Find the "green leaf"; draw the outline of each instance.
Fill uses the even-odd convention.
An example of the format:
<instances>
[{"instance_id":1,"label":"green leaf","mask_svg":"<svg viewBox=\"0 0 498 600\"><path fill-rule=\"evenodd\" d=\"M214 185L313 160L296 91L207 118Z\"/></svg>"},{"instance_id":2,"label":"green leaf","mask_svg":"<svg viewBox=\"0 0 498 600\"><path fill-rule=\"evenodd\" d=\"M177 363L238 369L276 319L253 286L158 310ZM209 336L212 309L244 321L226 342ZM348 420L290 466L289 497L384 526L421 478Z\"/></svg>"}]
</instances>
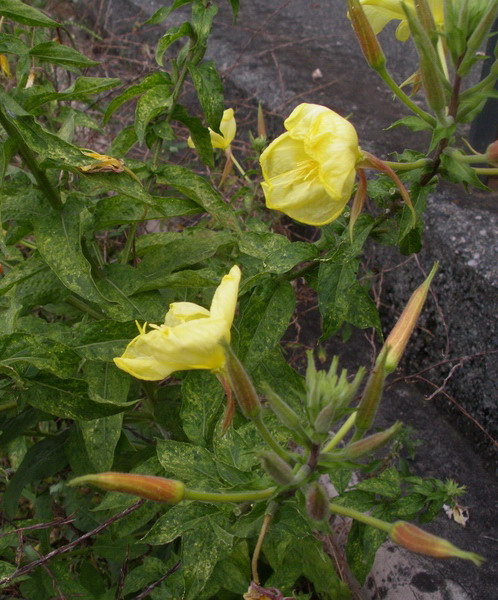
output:
<instances>
[{"instance_id":1,"label":"green leaf","mask_svg":"<svg viewBox=\"0 0 498 600\"><path fill-rule=\"evenodd\" d=\"M179 504L172 507L163 515L158 518L148 533L143 537L141 541L153 545L161 545L169 543L173 541L191 529L196 529L209 516L217 513L218 509L214 506L209 504L194 503L188 504Z\"/></svg>"},{"instance_id":2,"label":"green leaf","mask_svg":"<svg viewBox=\"0 0 498 600\"><path fill-rule=\"evenodd\" d=\"M170 13L184 5L192 2L194 0L175 0L168 6L162 7L155 12L144 24L146 25L157 24L162 22L167 19Z\"/></svg>"},{"instance_id":3,"label":"green leaf","mask_svg":"<svg viewBox=\"0 0 498 600\"><path fill-rule=\"evenodd\" d=\"M21 333L14 333L0 337L0 364L7 366L14 367L18 364L22 366L31 365L41 370L47 371L62 378L71 377L74 373L80 359L72 349L49 338Z\"/></svg>"},{"instance_id":4,"label":"green leaf","mask_svg":"<svg viewBox=\"0 0 498 600\"><path fill-rule=\"evenodd\" d=\"M457 159L459 158L443 153L441 156L441 162L440 171L444 178L454 183L460 183L469 184L478 189L489 191L488 187L484 185L476 174L472 166Z\"/></svg>"},{"instance_id":5,"label":"green leaf","mask_svg":"<svg viewBox=\"0 0 498 600\"><path fill-rule=\"evenodd\" d=\"M59 23L49 18L42 12L32 7L25 4L19 0L2 0L0 7L0 15L4 16L17 22L23 24L30 26L51 27L60 27Z\"/></svg>"},{"instance_id":6,"label":"green leaf","mask_svg":"<svg viewBox=\"0 0 498 600\"><path fill-rule=\"evenodd\" d=\"M220 482L213 455L208 450L187 443L170 440L158 440L157 445L157 455L161 464L165 471L166 476L182 481L188 486L201 489L218 489Z\"/></svg>"},{"instance_id":7,"label":"green leaf","mask_svg":"<svg viewBox=\"0 0 498 600\"><path fill-rule=\"evenodd\" d=\"M193 173L188 169L180 166L172 165L165 165L159 171L157 177L157 182L161 184L166 184L173 187L205 209L212 217L218 221L219 225L233 231L237 231L240 229L233 208L225 203L219 193L202 177Z\"/></svg>"},{"instance_id":8,"label":"green leaf","mask_svg":"<svg viewBox=\"0 0 498 600\"><path fill-rule=\"evenodd\" d=\"M113 140L111 144L110 151L110 155L120 157L125 156L129 151L138 141L135 128L132 124L130 126L121 129Z\"/></svg>"},{"instance_id":9,"label":"green leaf","mask_svg":"<svg viewBox=\"0 0 498 600\"><path fill-rule=\"evenodd\" d=\"M46 262L65 286L70 290L90 301L103 305L109 304L108 300L100 293L91 275L91 266L83 254L81 246L81 239L83 232L84 209L77 200L70 198L65 204L62 211L58 212L49 207L39 208L43 215L41 219L35 219L34 226L38 250Z\"/></svg>"},{"instance_id":10,"label":"green leaf","mask_svg":"<svg viewBox=\"0 0 498 600\"><path fill-rule=\"evenodd\" d=\"M240 6L240 0L228 0L231 6L233 15L233 22L235 23L237 18Z\"/></svg>"},{"instance_id":11,"label":"green leaf","mask_svg":"<svg viewBox=\"0 0 498 600\"><path fill-rule=\"evenodd\" d=\"M55 437L46 438L34 444L27 452L21 464L10 481L3 497L3 508L7 515L11 517L15 515L17 502L25 486L41 479L53 475L65 467L67 463L67 459L64 452L64 447L68 437L69 430L66 430Z\"/></svg>"},{"instance_id":12,"label":"green leaf","mask_svg":"<svg viewBox=\"0 0 498 600\"><path fill-rule=\"evenodd\" d=\"M3 422L0 428L2 432L0 436L0 447L4 446L16 438L24 433L24 431L32 427L45 418L42 412L39 411L30 407L27 407L13 417Z\"/></svg>"},{"instance_id":13,"label":"green leaf","mask_svg":"<svg viewBox=\"0 0 498 600\"><path fill-rule=\"evenodd\" d=\"M23 395L29 404L43 411L59 417L81 420L88 420L108 416L122 412L134 404L126 405L103 401L97 402L88 398L88 388L86 382L80 379L59 379L53 376L47 376L39 374L36 379L23 381L29 389Z\"/></svg>"},{"instance_id":14,"label":"green leaf","mask_svg":"<svg viewBox=\"0 0 498 600\"><path fill-rule=\"evenodd\" d=\"M386 533L376 528L370 527L353 520L346 546L346 555L349 566L361 585L362 585L371 569L378 549L387 537Z\"/></svg>"},{"instance_id":15,"label":"green leaf","mask_svg":"<svg viewBox=\"0 0 498 600\"><path fill-rule=\"evenodd\" d=\"M110 471L114 460L114 452L118 441L120 437L123 418L123 414L118 414L89 421L82 421L80 424L87 453L96 471L101 472Z\"/></svg>"},{"instance_id":16,"label":"green leaf","mask_svg":"<svg viewBox=\"0 0 498 600\"><path fill-rule=\"evenodd\" d=\"M230 554L233 543L233 536L217 524L215 518L209 518L199 524L196 529L191 529L183 535L181 561L185 584L185 600L195 600L200 597L201 592L208 581L217 562Z\"/></svg>"},{"instance_id":17,"label":"green leaf","mask_svg":"<svg viewBox=\"0 0 498 600\"><path fill-rule=\"evenodd\" d=\"M153 87L144 92L137 102L135 114L135 129L138 141L142 143L144 142L147 126L153 119L166 110L171 108L172 104L171 91L171 86L162 84Z\"/></svg>"},{"instance_id":18,"label":"green leaf","mask_svg":"<svg viewBox=\"0 0 498 600\"><path fill-rule=\"evenodd\" d=\"M174 109L172 117L185 125L189 129L193 142L198 153L203 162L209 166L214 167L214 162L213 151L210 136L208 129L204 127L199 119L188 114L187 110L182 106L177 104Z\"/></svg>"},{"instance_id":19,"label":"green leaf","mask_svg":"<svg viewBox=\"0 0 498 600\"><path fill-rule=\"evenodd\" d=\"M120 405L126 404L131 381L130 377L124 372L119 369L112 363L96 361L87 361L83 368L84 376L89 385L88 394L91 400L101 403Z\"/></svg>"},{"instance_id":20,"label":"green leaf","mask_svg":"<svg viewBox=\"0 0 498 600\"><path fill-rule=\"evenodd\" d=\"M123 104L138 95L140 95L152 88L163 85L170 86L171 84L171 79L168 73L162 72L157 72L145 76L141 82L131 86L112 100L107 107L103 119L104 125L108 122L113 113Z\"/></svg>"},{"instance_id":21,"label":"green leaf","mask_svg":"<svg viewBox=\"0 0 498 600\"><path fill-rule=\"evenodd\" d=\"M189 439L197 445L206 446L210 444L216 423L220 415L220 411L225 395L222 388L218 382L210 373L200 372L189 372L182 383L182 401L181 414L183 430Z\"/></svg>"},{"instance_id":22,"label":"green leaf","mask_svg":"<svg viewBox=\"0 0 498 600\"><path fill-rule=\"evenodd\" d=\"M29 47L17 36L12 34L0 33L0 53L10 53L18 55L23 56L29 53ZM0 8L0 15L1 13L1 6Z\"/></svg>"},{"instance_id":23,"label":"green leaf","mask_svg":"<svg viewBox=\"0 0 498 600\"><path fill-rule=\"evenodd\" d=\"M160 579L173 564L168 565L158 558L150 556L145 556L142 563L138 566L134 568L127 574L123 590L123 596L143 591L149 584ZM173 562L170 558L169 563Z\"/></svg>"},{"instance_id":24,"label":"green leaf","mask_svg":"<svg viewBox=\"0 0 498 600\"><path fill-rule=\"evenodd\" d=\"M223 86L221 79L213 61L207 61L197 65L189 64L189 72L195 87L199 101L208 124L214 131L219 132L220 123L223 116L224 109Z\"/></svg>"},{"instance_id":25,"label":"green leaf","mask_svg":"<svg viewBox=\"0 0 498 600\"><path fill-rule=\"evenodd\" d=\"M221 589L230 591L240 596L246 592L251 577L249 551L248 544L244 539L235 544L232 553L228 557L218 561L204 589L204 597L214 598L222 597L216 593Z\"/></svg>"},{"instance_id":26,"label":"green leaf","mask_svg":"<svg viewBox=\"0 0 498 600\"><path fill-rule=\"evenodd\" d=\"M37 253L34 254L23 262L6 272L0 281L0 296L5 294L7 292L15 285L40 273L46 272L48 268L47 264L43 261Z\"/></svg>"},{"instance_id":27,"label":"green leaf","mask_svg":"<svg viewBox=\"0 0 498 600\"><path fill-rule=\"evenodd\" d=\"M190 23L189 22L185 22L177 27L171 28L161 37L156 46L155 58L157 63L161 66L163 66L163 58L164 54L171 44L182 37L187 36L194 42L196 39L196 35Z\"/></svg>"},{"instance_id":28,"label":"green leaf","mask_svg":"<svg viewBox=\"0 0 498 600\"><path fill-rule=\"evenodd\" d=\"M241 313L242 317L239 322L239 355L245 366L252 371L260 364L264 363L283 335L287 328L295 308L295 295L291 284L285 281L269 280L256 287L251 294L248 300L241 305Z\"/></svg>"},{"instance_id":29,"label":"green leaf","mask_svg":"<svg viewBox=\"0 0 498 600\"><path fill-rule=\"evenodd\" d=\"M56 42L49 41L43 42L33 47L29 52L30 56L35 57L42 62L47 62L54 64L62 65L69 69L80 68L86 68L100 64L88 58L73 48Z\"/></svg>"},{"instance_id":30,"label":"green leaf","mask_svg":"<svg viewBox=\"0 0 498 600\"><path fill-rule=\"evenodd\" d=\"M94 361L111 361L115 357L121 355L125 347L138 333L135 322L117 322L109 320L101 320L97 322L83 324L78 333L74 333L73 349L82 357Z\"/></svg>"},{"instance_id":31,"label":"green leaf","mask_svg":"<svg viewBox=\"0 0 498 600\"><path fill-rule=\"evenodd\" d=\"M396 498L401 492L401 486L400 488L401 481L400 476L396 469L390 468L384 471L377 477L366 479L357 484L354 488L361 490L374 493L392 499Z\"/></svg>"},{"instance_id":32,"label":"green leaf","mask_svg":"<svg viewBox=\"0 0 498 600\"><path fill-rule=\"evenodd\" d=\"M75 100L85 100L91 95L97 94L115 87L120 84L120 79L115 78L97 77L90 77L82 76L77 78L71 86L62 92L51 92L38 94L30 98L26 105L29 110L39 107L43 103L54 100L64 101Z\"/></svg>"},{"instance_id":33,"label":"green leaf","mask_svg":"<svg viewBox=\"0 0 498 600\"><path fill-rule=\"evenodd\" d=\"M407 127L412 131L432 130L432 126L424 120L417 116L413 115L411 116L407 116L403 118L396 121L385 129L388 130L398 126L403 125Z\"/></svg>"}]
</instances>

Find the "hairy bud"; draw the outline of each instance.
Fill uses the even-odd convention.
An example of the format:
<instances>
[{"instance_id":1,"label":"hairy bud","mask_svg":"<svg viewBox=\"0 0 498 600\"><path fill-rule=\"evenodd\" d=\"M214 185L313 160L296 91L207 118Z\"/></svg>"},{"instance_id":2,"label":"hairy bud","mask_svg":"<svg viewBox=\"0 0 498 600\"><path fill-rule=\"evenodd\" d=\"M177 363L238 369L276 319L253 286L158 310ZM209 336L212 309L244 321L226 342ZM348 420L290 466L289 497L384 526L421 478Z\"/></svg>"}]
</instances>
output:
<instances>
[{"instance_id":1,"label":"hairy bud","mask_svg":"<svg viewBox=\"0 0 498 600\"><path fill-rule=\"evenodd\" d=\"M272 452L263 452L260 456L261 463L264 470L280 485L290 485L295 483L295 476L290 466L281 458L276 454Z\"/></svg>"},{"instance_id":2,"label":"hairy bud","mask_svg":"<svg viewBox=\"0 0 498 600\"><path fill-rule=\"evenodd\" d=\"M309 516L316 521L321 521L327 518L330 513L330 501L326 491L321 484L317 482L313 482L308 489L306 496L306 508Z\"/></svg>"}]
</instances>

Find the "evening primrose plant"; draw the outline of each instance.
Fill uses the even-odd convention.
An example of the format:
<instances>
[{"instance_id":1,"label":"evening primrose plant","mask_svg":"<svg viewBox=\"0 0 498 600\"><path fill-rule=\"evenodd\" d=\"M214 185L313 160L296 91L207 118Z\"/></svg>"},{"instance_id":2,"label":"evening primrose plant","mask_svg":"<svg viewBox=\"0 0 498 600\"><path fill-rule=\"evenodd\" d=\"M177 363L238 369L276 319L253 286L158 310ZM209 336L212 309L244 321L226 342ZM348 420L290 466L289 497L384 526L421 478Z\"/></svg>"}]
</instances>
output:
<instances>
[{"instance_id":1,"label":"evening primrose plant","mask_svg":"<svg viewBox=\"0 0 498 600\"><path fill-rule=\"evenodd\" d=\"M367 61L410 114L395 125L427 132L427 153L407 150L389 162L364 151L352 119L328 106L302 102L289 111L282 134L269 141L261 105L249 156L239 157L245 136L236 123L237 107L226 106L217 65L204 57L220 1L178 0L159 9L147 23L164 28L155 49L156 68L131 84L99 75L97 62L81 53L72 28L22 0L0 1L0 424L4 526L0 546L0 584L4 595L34 600L78 596L103 600L154 597L208 600L352 597L348 584L365 582L378 547L388 538L410 550L439 558L464 558L478 565L483 559L419 528L412 521L427 522L465 491L458 484L410 476L402 452L408 434L400 421L379 430L376 418L387 377L397 369L436 275L437 265L414 292L387 339L361 263L366 242L394 245L407 255L421 250L425 202L441 177L483 189L479 176L498 175L496 142L481 155L460 142L459 126L470 123L494 91L498 60L479 83L465 87L462 81L477 67L498 9L496 1L351 1L343 3ZM352 327L376 329L380 348L373 365L342 369L340 356L318 369L311 350L302 373L292 366L281 342L292 322L302 325L302 298L316 298L321 318L320 344ZM397 38L414 40L419 60L412 66L421 97L415 101L391 75L376 34L393 18L400 22ZM339 516L350 526L344 548L333 539ZM172 146L185 147L191 166L172 164ZM180 25L168 26L168 16L182 7L192 11ZM181 94L188 82L200 107L195 112ZM307 225L298 239L288 234L290 219ZM324 539L348 557L348 575L344 578L345 557L329 554ZM126 123L119 110L134 101L134 118ZM303 349L297 349L297 363L306 362ZM240 2L229 0L236 19Z\"/></svg>"}]
</instances>

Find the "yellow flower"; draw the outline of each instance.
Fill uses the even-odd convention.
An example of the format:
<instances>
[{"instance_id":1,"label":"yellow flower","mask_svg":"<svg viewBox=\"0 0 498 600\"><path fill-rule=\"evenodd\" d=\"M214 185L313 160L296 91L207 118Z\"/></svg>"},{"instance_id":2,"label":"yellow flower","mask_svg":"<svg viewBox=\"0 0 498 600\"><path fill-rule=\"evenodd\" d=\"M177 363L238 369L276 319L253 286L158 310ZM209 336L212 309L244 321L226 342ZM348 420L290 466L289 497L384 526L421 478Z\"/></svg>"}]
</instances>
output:
<instances>
[{"instance_id":1,"label":"yellow flower","mask_svg":"<svg viewBox=\"0 0 498 600\"><path fill-rule=\"evenodd\" d=\"M210 128L209 129L212 147L224 150L229 149L231 143L235 137L236 133L236 122L234 116L234 110L230 108L224 111L220 126L221 135L215 132ZM190 136L187 141L189 147L196 148Z\"/></svg>"},{"instance_id":2,"label":"yellow flower","mask_svg":"<svg viewBox=\"0 0 498 600\"><path fill-rule=\"evenodd\" d=\"M162 325L150 325L152 331L146 332L147 323L139 329L140 334L130 342L122 356L114 359L115 364L121 369L140 379L147 380L161 380L178 370L205 369L216 371L222 370L225 364L225 351L223 345L230 342L230 330L234 316L241 273L239 267L235 266L223 278L215 293L209 310L191 302L182 302L172 303Z\"/></svg>"},{"instance_id":3,"label":"yellow flower","mask_svg":"<svg viewBox=\"0 0 498 600\"><path fill-rule=\"evenodd\" d=\"M406 41L410 36L410 32L405 13L402 6L402 0L360 0L366 15L376 35L392 20L399 20L400 22L396 30L396 38L401 41ZM444 26L444 13L443 0L427 0L433 15L436 26L441 30ZM405 0L405 5L410 9L414 10L414 0Z\"/></svg>"},{"instance_id":4,"label":"yellow flower","mask_svg":"<svg viewBox=\"0 0 498 600\"><path fill-rule=\"evenodd\" d=\"M84 155L97 161L89 165L77 167L80 171L87 173L104 172L108 171L112 172L119 173L124 171L124 164L123 160L114 158L107 155L100 154L91 150L82 148L81 151Z\"/></svg>"},{"instance_id":5,"label":"yellow flower","mask_svg":"<svg viewBox=\"0 0 498 600\"><path fill-rule=\"evenodd\" d=\"M352 193L356 172L356 165L362 158L355 129L351 123L333 111L323 106L312 104L300 104L283 123L287 131L271 143L261 155L260 160L264 181L262 185L268 208L278 210L298 221L312 225L323 225L336 219L342 212Z\"/></svg>"},{"instance_id":6,"label":"yellow flower","mask_svg":"<svg viewBox=\"0 0 498 600\"><path fill-rule=\"evenodd\" d=\"M12 76L9 65L8 59L6 55L4 54L0 54L0 72L4 77L9 78Z\"/></svg>"}]
</instances>

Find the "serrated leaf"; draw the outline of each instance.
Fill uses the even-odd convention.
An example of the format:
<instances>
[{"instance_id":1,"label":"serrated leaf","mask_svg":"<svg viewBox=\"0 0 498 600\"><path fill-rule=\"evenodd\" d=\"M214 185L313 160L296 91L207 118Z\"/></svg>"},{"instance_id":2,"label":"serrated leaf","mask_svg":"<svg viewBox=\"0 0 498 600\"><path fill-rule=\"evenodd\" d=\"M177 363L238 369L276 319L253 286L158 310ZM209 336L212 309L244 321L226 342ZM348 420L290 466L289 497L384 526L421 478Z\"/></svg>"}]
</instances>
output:
<instances>
[{"instance_id":1,"label":"serrated leaf","mask_svg":"<svg viewBox=\"0 0 498 600\"><path fill-rule=\"evenodd\" d=\"M152 88L144 92L137 102L135 113L135 129L138 141L142 143L144 142L147 125L156 117L161 113L171 108L172 104L171 91L171 86L167 85L157 85Z\"/></svg>"},{"instance_id":2,"label":"serrated leaf","mask_svg":"<svg viewBox=\"0 0 498 600\"><path fill-rule=\"evenodd\" d=\"M21 464L10 481L3 497L3 508L8 516L14 516L16 511L16 506L19 498L25 486L46 477L53 475L65 467L67 463L67 459L64 452L64 447L67 440L69 431L67 430L54 437L46 438L34 444L27 452Z\"/></svg>"},{"instance_id":3,"label":"serrated leaf","mask_svg":"<svg viewBox=\"0 0 498 600\"><path fill-rule=\"evenodd\" d=\"M185 22L177 27L175 27L170 29L161 37L156 46L155 58L157 63L161 66L163 66L163 58L166 51L175 41L187 35L192 41L196 41L196 35L190 23L189 22Z\"/></svg>"},{"instance_id":4,"label":"serrated leaf","mask_svg":"<svg viewBox=\"0 0 498 600\"><path fill-rule=\"evenodd\" d=\"M180 166L172 165L165 165L159 171L157 177L157 182L161 184L166 184L173 187L205 209L210 215L218 221L219 225L233 231L238 231L240 228L233 210L229 205L224 202L220 194L202 177L193 173L188 169Z\"/></svg>"},{"instance_id":5,"label":"serrated leaf","mask_svg":"<svg viewBox=\"0 0 498 600\"><path fill-rule=\"evenodd\" d=\"M88 58L73 48L53 41L48 41L36 45L30 50L29 55L36 58L42 62L47 62L54 64L62 65L69 69L76 68L85 68L98 65L98 62Z\"/></svg>"},{"instance_id":6,"label":"serrated leaf","mask_svg":"<svg viewBox=\"0 0 498 600\"><path fill-rule=\"evenodd\" d=\"M142 94L150 89L160 85L171 85L171 79L168 73L161 72L157 72L145 76L141 82L131 86L112 100L107 107L103 119L103 123L106 124L114 112L123 104L138 95Z\"/></svg>"},{"instance_id":7,"label":"serrated leaf","mask_svg":"<svg viewBox=\"0 0 498 600\"><path fill-rule=\"evenodd\" d=\"M120 436L123 418L123 414L118 414L89 421L82 421L80 424L87 453L93 466L97 472L103 472L111 470L114 458L114 452Z\"/></svg>"},{"instance_id":8,"label":"serrated leaf","mask_svg":"<svg viewBox=\"0 0 498 600\"><path fill-rule=\"evenodd\" d=\"M51 27L59 27L60 24L46 16L46 15L37 9L25 4L19 0L2 0L0 7L0 15L4 16L17 22L23 24L30 26Z\"/></svg>"},{"instance_id":9,"label":"serrated leaf","mask_svg":"<svg viewBox=\"0 0 498 600\"><path fill-rule=\"evenodd\" d=\"M357 484L354 488L361 490L378 494L391 499L395 498L401 493L400 482L401 482L399 473L393 468L389 468L384 471L377 477L366 479Z\"/></svg>"},{"instance_id":10,"label":"serrated leaf","mask_svg":"<svg viewBox=\"0 0 498 600\"><path fill-rule=\"evenodd\" d=\"M195 87L197 95L207 122L210 128L219 133L219 127L224 111L223 84L213 61L206 61L197 65L189 64L189 72Z\"/></svg>"},{"instance_id":11,"label":"serrated leaf","mask_svg":"<svg viewBox=\"0 0 498 600\"><path fill-rule=\"evenodd\" d=\"M401 125L408 127L411 131L415 131L432 130L432 126L424 120L417 116L413 115L404 117L396 121L385 129L388 130L394 128Z\"/></svg>"},{"instance_id":12,"label":"serrated leaf","mask_svg":"<svg viewBox=\"0 0 498 600\"><path fill-rule=\"evenodd\" d=\"M165 471L166 476L182 481L189 486L201 489L216 489L220 486L220 482L213 455L208 450L187 443L170 440L158 440L157 447L157 455L161 464Z\"/></svg>"},{"instance_id":13,"label":"serrated leaf","mask_svg":"<svg viewBox=\"0 0 498 600\"><path fill-rule=\"evenodd\" d=\"M196 372L189 372L182 383L182 405L181 409L182 427L190 441L201 446L208 446L211 440L215 426L220 414L225 395L222 388L218 382L210 373Z\"/></svg>"}]
</instances>

